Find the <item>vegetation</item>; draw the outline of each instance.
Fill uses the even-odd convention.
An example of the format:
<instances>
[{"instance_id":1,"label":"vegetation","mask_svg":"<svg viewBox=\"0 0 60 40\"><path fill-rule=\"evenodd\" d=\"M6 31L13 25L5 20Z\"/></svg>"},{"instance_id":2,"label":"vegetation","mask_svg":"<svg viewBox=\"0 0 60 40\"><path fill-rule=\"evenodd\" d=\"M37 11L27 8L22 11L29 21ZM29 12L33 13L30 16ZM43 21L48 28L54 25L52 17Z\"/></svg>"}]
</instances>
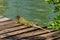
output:
<instances>
[{"instance_id":1,"label":"vegetation","mask_svg":"<svg viewBox=\"0 0 60 40\"><path fill-rule=\"evenodd\" d=\"M55 18L54 18L53 22L50 23L48 27L48 28L53 29L60 30L60 15L59 15Z\"/></svg>"},{"instance_id":2,"label":"vegetation","mask_svg":"<svg viewBox=\"0 0 60 40\"><path fill-rule=\"evenodd\" d=\"M60 11L60 0L46 0L44 1L50 4L53 4L55 8L54 11L55 12L56 12Z\"/></svg>"},{"instance_id":3,"label":"vegetation","mask_svg":"<svg viewBox=\"0 0 60 40\"><path fill-rule=\"evenodd\" d=\"M57 14L57 18L56 16L53 21L49 24L47 28L53 29L60 30L60 13L58 16ZM55 12L56 12L60 11L60 0L46 0L44 1L50 4L53 4L55 8L54 11Z\"/></svg>"},{"instance_id":4,"label":"vegetation","mask_svg":"<svg viewBox=\"0 0 60 40\"><path fill-rule=\"evenodd\" d=\"M8 8L7 4L7 0L0 0L0 15L4 15L3 14L7 9Z\"/></svg>"}]
</instances>

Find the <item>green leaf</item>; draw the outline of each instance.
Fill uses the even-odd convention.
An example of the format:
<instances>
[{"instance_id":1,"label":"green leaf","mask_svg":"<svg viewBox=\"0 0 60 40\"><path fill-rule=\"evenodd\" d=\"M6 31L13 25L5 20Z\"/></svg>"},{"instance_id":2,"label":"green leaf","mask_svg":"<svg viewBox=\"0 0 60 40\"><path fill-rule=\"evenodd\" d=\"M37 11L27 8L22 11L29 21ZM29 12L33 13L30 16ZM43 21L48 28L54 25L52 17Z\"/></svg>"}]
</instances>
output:
<instances>
[{"instance_id":1,"label":"green leaf","mask_svg":"<svg viewBox=\"0 0 60 40\"><path fill-rule=\"evenodd\" d=\"M48 28L50 28L60 30L60 15L58 15L55 19L54 17L53 23L48 26Z\"/></svg>"}]
</instances>

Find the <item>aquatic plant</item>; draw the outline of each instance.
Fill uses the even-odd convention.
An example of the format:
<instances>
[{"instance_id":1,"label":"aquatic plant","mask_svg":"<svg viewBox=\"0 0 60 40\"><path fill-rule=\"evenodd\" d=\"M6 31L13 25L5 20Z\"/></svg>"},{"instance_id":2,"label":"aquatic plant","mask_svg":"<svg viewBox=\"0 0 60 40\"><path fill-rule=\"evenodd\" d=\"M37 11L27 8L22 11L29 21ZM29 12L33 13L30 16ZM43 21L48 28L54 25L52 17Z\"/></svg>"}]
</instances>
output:
<instances>
[{"instance_id":1,"label":"aquatic plant","mask_svg":"<svg viewBox=\"0 0 60 40\"><path fill-rule=\"evenodd\" d=\"M50 22L47 28L53 29L60 30L60 14L57 16L56 16L52 22ZM60 0L46 0L44 1L50 4L53 4L55 8L54 11L55 13L60 11Z\"/></svg>"},{"instance_id":2,"label":"aquatic plant","mask_svg":"<svg viewBox=\"0 0 60 40\"><path fill-rule=\"evenodd\" d=\"M55 8L54 11L55 12L56 12L60 11L60 0L46 0L44 1L50 4L53 4Z\"/></svg>"},{"instance_id":3,"label":"aquatic plant","mask_svg":"<svg viewBox=\"0 0 60 40\"><path fill-rule=\"evenodd\" d=\"M47 28L53 29L60 30L60 15L59 15L55 18L54 19L50 24L49 24Z\"/></svg>"}]
</instances>

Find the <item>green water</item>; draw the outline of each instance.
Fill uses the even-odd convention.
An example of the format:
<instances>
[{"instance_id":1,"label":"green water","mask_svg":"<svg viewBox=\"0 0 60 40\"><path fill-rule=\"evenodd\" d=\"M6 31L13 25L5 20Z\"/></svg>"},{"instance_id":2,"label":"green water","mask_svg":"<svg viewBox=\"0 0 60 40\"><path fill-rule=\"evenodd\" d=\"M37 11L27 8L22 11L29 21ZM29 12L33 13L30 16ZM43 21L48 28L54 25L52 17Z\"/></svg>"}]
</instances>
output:
<instances>
[{"instance_id":1,"label":"green water","mask_svg":"<svg viewBox=\"0 0 60 40\"><path fill-rule=\"evenodd\" d=\"M36 24L43 25L41 26L48 25L49 22L53 20L53 18L59 13L55 13L53 12L54 8L53 4L48 4L43 1L45 0L18 0L17 8L16 6L16 3L15 3L17 0L7 0L8 2L8 7L9 7L7 11L4 12L4 14L5 16L10 18L14 20L15 20L15 16L16 16L18 12L18 16L19 15L30 21L31 21ZM17 12L16 8L17 9L19 10Z\"/></svg>"}]
</instances>

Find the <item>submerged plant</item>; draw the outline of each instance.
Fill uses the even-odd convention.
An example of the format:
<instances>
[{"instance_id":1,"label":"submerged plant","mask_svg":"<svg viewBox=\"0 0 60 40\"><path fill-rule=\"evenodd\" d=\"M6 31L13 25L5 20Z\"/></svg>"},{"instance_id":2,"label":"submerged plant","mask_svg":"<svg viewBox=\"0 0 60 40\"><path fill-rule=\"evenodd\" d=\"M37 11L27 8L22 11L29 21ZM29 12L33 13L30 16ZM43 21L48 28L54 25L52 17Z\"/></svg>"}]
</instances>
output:
<instances>
[{"instance_id":1,"label":"submerged plant","mask_svg":"<svg viewBox=\"0 0 60 40\"><path fill-rule=\"evenodd\" d=\"M55 18L54 18L53 22L51 22L48 26L48 28L53 29L60 30L60 15L59 15Z\"/></svg>"}]
</instances>

